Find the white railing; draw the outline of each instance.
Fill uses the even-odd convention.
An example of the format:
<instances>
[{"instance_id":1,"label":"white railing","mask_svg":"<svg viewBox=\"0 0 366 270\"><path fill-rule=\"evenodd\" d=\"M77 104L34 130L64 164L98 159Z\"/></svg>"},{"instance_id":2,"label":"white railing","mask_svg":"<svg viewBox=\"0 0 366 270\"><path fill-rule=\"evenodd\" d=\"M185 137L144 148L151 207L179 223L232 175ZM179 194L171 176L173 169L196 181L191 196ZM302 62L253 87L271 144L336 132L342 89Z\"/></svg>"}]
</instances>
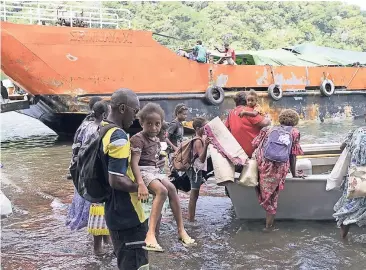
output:
<instances>
[{"instance_id":1,"label":"white railing","mask_svg":"<svg viewBox=\"0 0 366 270\"><path fill-rule=\"evenodd\" d=\"M0 15L2 21L6 21L19 23L60 25L64 26L77 27L101 28L105 27L110 28L131 28L131 12L126 9L114 9L101 7L102 3L99 0L99 7L94 6L72 5L67 5L59 4L56 2L30 1L9 1L3 0L1 2Z\"/></svg>"}]
</instances>

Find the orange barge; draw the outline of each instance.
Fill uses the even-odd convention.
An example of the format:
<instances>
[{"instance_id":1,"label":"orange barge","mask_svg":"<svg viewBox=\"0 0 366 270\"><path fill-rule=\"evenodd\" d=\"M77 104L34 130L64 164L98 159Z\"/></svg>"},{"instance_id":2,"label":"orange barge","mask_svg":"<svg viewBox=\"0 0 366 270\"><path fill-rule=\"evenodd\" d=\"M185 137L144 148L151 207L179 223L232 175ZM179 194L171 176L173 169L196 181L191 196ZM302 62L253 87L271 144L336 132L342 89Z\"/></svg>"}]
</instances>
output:
<instances>
[{"instance_id":1,"label":"orange barge","mask_svg":"<svg viewBox=\"0 0 366 270\"><path fill-rule=\"evenodd\" d=\"M191 117L202 115L208 118L218 116L225 117L228 111L234 107L233 96L236 92L252 88L260 91L260 99L261 105L275 121L282 108L292 108L299 112L303 119L320 120L341 114L351 117L365 113L366 95L366 67L326 66L312 66L228 65L219 65L212 63L201 64L179 56L153 39L153 33L148 31L64 27L37 25L26 25L2 22L1 27L1 70L30 95L31 108L21 112L38 119L60 135L72 135L87 113L87 103L91 96L100 96L108 99L115 90L122 87L130 88L138 94L142 104L153 101L161 104L166 113L168 121L172 119L174 107L179 103L186 103L190 110Z\"/></svg>"}]
</instances>

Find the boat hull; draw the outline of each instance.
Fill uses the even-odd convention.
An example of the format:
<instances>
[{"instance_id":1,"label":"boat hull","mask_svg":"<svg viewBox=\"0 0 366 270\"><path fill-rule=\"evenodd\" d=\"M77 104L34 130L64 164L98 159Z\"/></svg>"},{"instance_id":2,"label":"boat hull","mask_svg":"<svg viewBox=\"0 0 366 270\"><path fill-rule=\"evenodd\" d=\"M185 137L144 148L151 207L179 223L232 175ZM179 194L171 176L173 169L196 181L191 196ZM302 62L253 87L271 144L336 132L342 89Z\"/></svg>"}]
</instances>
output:
<instances>
[{"instance_id":1,"label":"boat hull","mask_svg":"<svg viewBox=\"0 0 366 270\"><path fill-rule=\"evenodd\" d=\"M313 175L303 179L286 179L286 182L284 190L280 191L276 219L315 220L333 220L332 214L334 213L333 208L335 204L341 196L341 192L337 190L329 191L325 190L327 175ZM266 211L259 205L255 188L242 186L236 183L227 183L228 192L232 201L237 218L242 219L261 219L265 218Z\"/></svg>"},{"instance_id":2,"label":"boat hull","mask_svg":"<svg viewBox=\"0 0 366 270\"><path fill-rule=\"evenodd\" d=\"M338 92L330 97L324 97L309 91L302 93L287 93L280 101L274 101L265 94L260 94L260 104L275 123L278 119L279 114L283 109L290 108L296 110L300 115L302 120L309 120L322 121L335 117L350 118L364 114L366 101L366 92L356 91ZM88 110L88 102L91 96L85 96L75 99L69 96L47 95L37 97L33 101L34 105L27 109L20 112L40 120L59 135L69 137L73 135L85 116ZM233 97L236 92L226 92L226 96L224 102L219 106L208 105L203 94L183 94L153 95L139 95L142 106L149 102L155 102L160 104L165 111L166 121L172 121L175 107L178 103L185 103L189 109L189 120L197 116L201 116L211 119L217 116L224 120L231 109L235 107ZM132 133L139 131L139 125L137 120L132 127ZM100 96L107 100L110 100L110 94Z\"/></svg>"}]
</instances>

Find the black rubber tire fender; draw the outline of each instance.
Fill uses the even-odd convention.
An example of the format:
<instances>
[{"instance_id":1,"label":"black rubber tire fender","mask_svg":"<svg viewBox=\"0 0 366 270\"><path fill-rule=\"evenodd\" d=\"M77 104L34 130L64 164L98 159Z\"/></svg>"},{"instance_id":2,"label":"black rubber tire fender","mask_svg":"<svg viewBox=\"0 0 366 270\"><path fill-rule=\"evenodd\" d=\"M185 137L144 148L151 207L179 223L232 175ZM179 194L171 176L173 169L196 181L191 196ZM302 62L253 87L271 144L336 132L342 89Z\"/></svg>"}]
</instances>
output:
<instances>
[{"instance_id":1,"label":"black rubber tire fender","mask_svg":"<svg viewBox=\"0 0 366 270\"><path fill-rule=\"evenodd\" d=\"M225 98L225 93L223 89L221 87L217 86L213 86L208 88L205 93L205 98L208 103L212 105L218 106L218 105L222 104Z\"/></svg>"},{"instance_id":2,"label":"black rubber tire fender","mask_svg":"<svg viewBox=\"0 0 366 270\"><path fill-rule=\"evenodd\" d=\"M329 97L333 95L335 91L335 86L333 82L331 80L327 79L325 80L324 80L320 86L320 91L323 96Z\"/></svg>"},{"instance_id":3,"label":"black rubber tire fender","mask_svg":"<svg viewBox=\"0 0 366 270\"><path fill-rule=\"evenodd\" d=\"M280 100L281 99L283 95L283 91L279 85L275 84L271 84L268 88L268 93L271 98L276 101Z\"/></svg>"}]
</instances>

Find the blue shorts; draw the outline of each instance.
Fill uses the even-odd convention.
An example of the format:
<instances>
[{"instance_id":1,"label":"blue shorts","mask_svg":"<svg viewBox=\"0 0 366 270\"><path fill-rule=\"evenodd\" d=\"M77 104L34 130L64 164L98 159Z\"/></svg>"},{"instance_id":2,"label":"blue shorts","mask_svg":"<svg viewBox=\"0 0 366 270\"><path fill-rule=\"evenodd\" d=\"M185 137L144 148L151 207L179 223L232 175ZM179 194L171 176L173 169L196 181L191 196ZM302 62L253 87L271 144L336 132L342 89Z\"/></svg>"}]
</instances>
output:
<instances>
[{"instance_id":1,"label":"blue shorts","mask_svg":"<svg viewBox=\"0 0 366 270\"><path fill-rule=\"evenodd\" d=\"M186 172L190 180L191 185L191 189L194 190L199 190L201 185L203 184L203 181L202 170L196 171L195 170L193 167L190 167Z\"/></svg>"}]
</instances>

